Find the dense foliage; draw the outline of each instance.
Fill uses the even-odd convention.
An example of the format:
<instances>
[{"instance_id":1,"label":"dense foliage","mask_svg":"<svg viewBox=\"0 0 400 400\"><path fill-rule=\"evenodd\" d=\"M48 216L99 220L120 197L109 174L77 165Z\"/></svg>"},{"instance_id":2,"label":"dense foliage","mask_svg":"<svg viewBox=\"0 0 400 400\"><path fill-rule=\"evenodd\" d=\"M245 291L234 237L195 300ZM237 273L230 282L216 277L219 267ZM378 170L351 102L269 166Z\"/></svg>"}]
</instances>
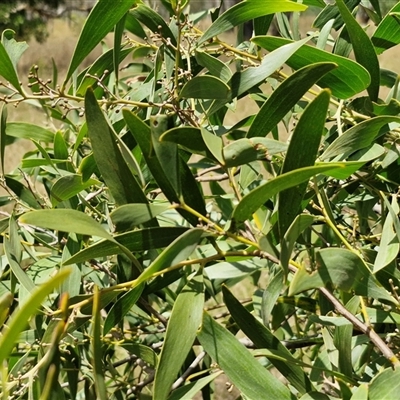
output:
<instances>
[{"instance_id":1,"label":"dense foliage","mask_svg":"<svg viewBox=\"0 0 400 400\"><path fill-rule=\"evenodd\" d=\"M0 220L3 243L0 273L0 341L1 393L3 399L224 399L339 399L379 400L399 397L400 310L398 261L400 228L398 216L400 109L397 72L381 69L378 56L400 43L400 2L385 15L378 1L371 1L368 13L377 27L370 37L354 18L360 0L338 0L327 6L323 0L285 1L245 0L220 15L214 11L211 25L202 33L197 24L207 13L190 14L189 0L162 0L172 16L166 23L153 9L136 0L98 1L86 20L66 74L58 83L56 65L51 80L33 66L28 77L18 76L17 64L27 44L15 40L12 30L3 31L0 47L1 105L0 131L1 185L8 193L0 201L13 209ZM12 142L27 138L36 149L26 153L15 171L4 174L4 163ZM44 125L7 120L7 109L27 103L43 112ZM224 33L253 19L254 38L234 44L223 40ZM85 57L113 30L114 45L87 68L80 67ZM308 5L319 12L304 38L297 29ZM276 14L281 37L265 35ZM240 117L233 127L229 121L233 114ZM290 22L283 12L294 12Z\"/></svg>"}]
</instances>

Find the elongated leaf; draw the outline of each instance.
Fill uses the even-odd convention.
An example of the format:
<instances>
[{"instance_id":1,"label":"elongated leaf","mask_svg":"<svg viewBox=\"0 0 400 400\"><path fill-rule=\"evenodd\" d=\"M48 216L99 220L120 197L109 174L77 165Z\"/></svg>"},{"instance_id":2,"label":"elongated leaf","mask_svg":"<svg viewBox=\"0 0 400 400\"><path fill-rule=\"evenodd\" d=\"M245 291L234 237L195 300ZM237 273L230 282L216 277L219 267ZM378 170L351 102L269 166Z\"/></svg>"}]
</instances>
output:
<instances>
[{"instance_id":1,"label":"elongated leaf","mask_svg":"<svg viewBox=\"0 0 400 400\"><path fill-rule=\"evenodd\" d=\"M316 255L318 267L315 271L307 272L305 268L302 268L297 271L291 282L289 290L289 296L296 294L303 291L324 286L328 283L341 290L346 291L354 290L354 294L385 300L392 302L394 301L388 292L382 288L372 273L359 256L346 249L338 248L328 248L318 251Z\"/></svg>"},{"instance_id":2,"label":"elongated leaf","mask_svg":"<svg viewBox=\"0 0 400 400\"><path fill-rule=\"evenodd\" d=\"M387 368L374 377L369 386L368 397L369 400L391 400L397 397L400 389L400 369L398 368L393 370L392 368Z\"/></svg>"},{"instance_id":3,"label":"elongated leaf","mask_svg":"<svg viewBox=\"0 0 400 400\"><path fill-rule=\"evenodd\" d=\"M281 244L281 251L280 260L284 271L288 271L289 261L292 255L294 245L300 234L312 224L314 220L314 216L307 214L299 214L294 220L290 226L285 233L282 239Z\"/></svg>"},{"instance_id":4,"label":"elongated leaf","mask_svg":"<svg viewBox=\"0 0 400 400\"><path fill-rule=\"evenodd\" d=\"M265 160L268 155L272 155L286 151L288 147L286 143L263 137L252 137L248 139L246 138L236 140L229 144L223 147L223 151L224 165L227 167L239 166L245 164L258 160Z\"/></svg>"},{"instance_id":5,"label":"elongated leaf","mask_svg":"<svg viewBox=\"0 0 400 400\"><path fill-rule=\"evenodd\" d=\"M7 111L6 104L3 103L0 107L0 169L1 167L0 172L3 176L4 174L4 164L5 160L4 156L6 144L6 131Z\"/></svg>"},{"instance_id":6,"label":"elongated leaf","mask_svg":"<svg viewBox=\"0 0 400 400\"><path fill-rule=\"evenodd\" d=\"M166 246L189 229L182 227L164 227L162 228L147 228L126 233L114 236L115 241L133 252L161 248ZM80 251L69 259L64 261L64 265L83 262L91 259L95 259L117 254L122 254L123 252L120 247L116 243L105 240L96 243Z\"/></svg>"},{"instance_id":7,"label":"elongated leaf","mask_svg":"<svg viewBox=\"0 0 400 400\"><path fill-rule=\"evenodd\" d=\"M127 230L144 223L154 218L158 215L162 213L170 208L170 204L127 204L129 205L124 205L114 210L110 215L114 225L116 226L116 231Z\"/></svg>"},{"instance_id":8,"label":"elongated leaf","mask_svg":"<svg viewBox=\"0 0 400 400\"><path fill-rule=\"evenodd\" d=\"M229 99L230 90L229 86L223 81L220 79L210 75L203 75L201 76L197 76L187 82L182 88L179 94L180 99L181 98L212 99Z\"/></svg>"},{"instance_id":9,"label":"elongated leaf","mask_svg":"<svg viewBox=\"0 0 400 400\"><path fill-rule=\"evenodd\" d=\"M133 175L125 161L116 142L115 134L109 126L102 111L99 106L92 90L88 88L85 98L85 106L89 137L90 137L94 156L98 167L117 205L121 205L129 203L147 203L147 199L136 179Z\"/></svg>"},{"instance_id":10,"label":"elongated leaf","mask_svg":"<svg viewBox=\"0 0 400 400\"><path fill-rule=\"evenodd\" d=\"M386 50L400 43L400 39L399 24L398 20L394 17L393 13L397 13L400 12L400 3L396 3L379 24L371 39L372 42L375 47L375 50L378 55L382 53Z\"/></svg>"},{"instance_id":11,"label":"elongated leaf","mask_svg":"<svg viewBox=\"0 0 400 400\"><path fill-rule=\"evenodd\" d=\"M32 292L36 287L34 283L30 277L26 273L22 268L20 264L22 257L22 247L20 241L21 240L18 234L18 227L15 220L13 216L9 220L9 237L4 237L4 247L5 253L12 271L21 286L25 288L27 292Z\"/></svg>"},{"instance_id":12,"label":"elongated leaf","mask_svg":"<svg viewBox=\"0 0 400 400\"><path fill-rule=\"evenodd\" d=\"M347 156L374 143L374 141L388 131L389 127L382 129L387 125L393 122L400 123L400 118L395 116L379 116L362 122L345 131L343 134L333 141L325 151L320 158L324 160L343 154L345 156Z\"/></svg>"},{"instance_id":13,"label":"elongated leaf","mask_svg":"<svg viewBox=\"0 0 400 400\"><path fill-rule=\"evenodd\" d=\"M4 43L0 43L0 75L14 87L20 93L22 90L18 76L11 59L6 50L3 44Z\"/></svg>"},{"instance_id":14,"label":"elongated leaf","mask_svg":"<svg viewBox=\"0 0 400 400\"><path fill-rule=\"evenodd\" d=\"M80 294L82 273L78 265L74 264L67 267L70 269L70 274L60 287L60 292L64 293L68 293L69 297L77 296ZM78 239L76 234L70 233L68 236L67 243L63 248L61 261L62 263L67 259L68 259L79 251L81 247L81 243ZM61 269L66 268L62 264Z\"/></svg>"},{"instance_id":15,"label":"elongated leaf","mask_svg":"<svg viewBox=\"0 0 400 400\"><path fill-rule=\"evenodd\" d=\"M180 165L177 145L174 143L160 140L161 135L168 130L168 126L169 120L167 115L159 115L155 116L151 116L150 119L151 136L152 142L152 147L159 162L167 172L166 176L178 197L181 196L180 173L179 168Z\"/></svg>"},{"instance_id":16,"label":"elongated leaf","mask_svg":"<svg viewBox=\"0 0 400 400\"><path fill-rule=\"evenodd\" d=\"M247 399L260 399L265 398L266 390L268 391L268 397L283 400L288 399L293 400L294 398L287 387L269 373L231 333L215 321L208 313L204 312L202 325L197 337L204 349L226 374L230 380L241 392ZM240 369L237 364L240 359Z\"/></svg>"},{"instance_id":17,"label":"elongated leaf","mask_svg":"<svg viewBox=\"0 0 400 400\"><path fill-rule=\"evenodd\" d=\"M103 335L106 335L110 330L121 322L125 316L136 303L140 297L142 293L144 285L140 285L126 292L117 300L108 312L105 322L104 321Z\"/></svg>"},{"instance_id":18,"label":"elongated leaf","mask_svg":"<svg viewBox=\"0 0 400 400\"><path fill-rule=\"evenodd\" d=\"M314 165L318 152L325 124L330 98L330 91L324 90L307 106L294 130L282 169L282 173L286 173L296 170L300 168ZM282 237L297 215L302 211L300 208L303 197L307 188L307 181L299 185L280 192L278 211L279 228L281 237Z\"/></svg>"},{"instance_id":19,"label":"elongated leaf","mask_svg":"<svg viewBox=\"0 0 400 400\"><path fill-rule=\"evenodd\" d=\"M26 203L30 207L36 209L40 209L41 207L39 201L32 192L32 191L25 186L19 181L11 177L6 175L5 180L7 186L21 201Z\"/></svg>"},{"instance_id":20,"label":"elongated leaf","mask_svg":"<svg viewBox=\"0 0 400 400\"><path fill-rule=\"evenodd\" d=\"M203 138L202 131L200 128L185 126L173 128L163 134L160 138L161 141L168 141L176 143L182 146L190 151L190 152L213 158L212 153L208 149L206 144Z\"/></svg>"},{"instance_id":21,"label":"elongated leaf","mask_svg":"<svg viewBox=\"0 0 400 400\"><path fill-rule=\"evenodd\" d=\"M72 232L85 235L96 236L109 240L114 241L113 237L95 220L85 213L70 209L44 209L40 210L32 211L19 216L19 220L24 223L44 228L66 232Z\"/></svg>"},{"instance_id":22,"label":"elongated leaf","mask_svg":"<svg viewBox=\"0 0 400 400\"><path fill-rule=\"evenodd\" d=\"M347 321L348 323L336 327L334 335L334 344L338 351L339 364L339 368L340 372L347 376L352 377L352 341L353 327L351 323ZM360 300L359 296L353 296L346 304L346 309L353 314L356 314L359 308Z\"/></svg>"},{"instance_id":23,"label":"elongated leaf","mask_svg":"<svg viewBox=\"0 0 400 400\"><path fill-rule=\"evenodd\" d=\"M303 11L308 7L291 1L282 0L278 2L273 0L263 0L262 2L256 1L243 1L230 8L219 17L208 29L198 41L198 45L199 45L214 37L243 23L255 18L280 12L299 11Z\"/></svg>"},{"instance_id":24,"label":"elongated leaf","mask_svg":"<svg viewBox=\"0 0 400 400\"><path fill-rule=\"evenodd\" d=\"M268 280L266 287L263 293L261 307L261 314L263 322L266 327L270 326L270 320L272 311L276 304L276 302L285 286L284 279L283 271L279 270L275 275L269 275Z\"/></svg>"},{"instance_id":25,"label":"elongated leaf","mask_svg":"<svg viewBox=\"0 0 400 400\"><path fill-rule=\"evenodd\" d=\"M138 1L135 2L140 4L137 4L130 12L131 15L150 29L153 33L161 35L164 38L171 42L172 45L176 45L176 39L173 33L166 23L162 16L153 9L143 4Z\"/></svg>"},{"instance_id":26,"label":"elongated leaf","mask_svg":"<svg viewBox=\"0 0 400 400\"><path fill-rule=\"evenodd\" d=\"M232 96L235 97L239 97L253 87L257 86L278 69L306 43L310 40L310 36L298 41L285 43L288 44L277 48L264 57L259 67L248 68L241 72L234 74L231 80ZM318 62L322 60L307 62L304 66L314 62ZM331 59L330 62L334 62Z\"/></svg>"},{"instance_id":27,"label":"elongated leaf","mask_svg":"<svg viewBox=\"0 0 400 400\"><path fill-rule=\"evenodd\" d=\"M311 64L325 62L335 63L338 67L325 75L318 82L318 86L329 88L333 96L345 99L349 98L367 88L370 84L371 79L367 70L357 63L349 59L335 55L308 45L304 45L298 49L296 53L285 62L292 68L296 70ZM259 36L252 39L254 43L267 50L272 51L286 44L293 43L289 40L277 37Z\"/></svg>"},{"instance_id":28,"label":"elongated leaf","mask_svg":"<svg viewBox=\"0 0 400 400\"><path fill-rule=\"evenodd\" d=\"M151 264L135 281L135 286L146 281L158 272L164 269L177 264L182 261L186 260L192 253L198 244L204 232L202 229L196 228L187 231L171 243Z\"/></svg>"},{"instance_id":29,"label":"elongated leaf","mask_svg":"<svg viewBox=\"0 0 400 400\"><path fill-rule=\"evenodd\" d=\"M91 340L91 346L93 371L94 383L96 394L96 398L102 400L106 400L108 399L103 368L102 356L101 326L100 305L99 292L96 286L94 294L92 316L93 320Z\"/></svg>"},{"instance_id":30,"label":"elongated leaf","mask_svg":"<svg viewBox=\"0 0 400 400\"><path fill-rule=\"evenodd\" d=\"M154 350L152 350L152 348L148 346L136 343L130 343L126 341L120 344L120 345L130 353L136 355L151 366L155 368L157 367L158 363L158 357Z\"/></svg>"},{"instance_id":31,"label":"elongated leaf","mask_svg":"<svg viewBox=\"0 0 400 400\"><path fill-rule=\"evenodd\" d=\"M373 273L377 272L388 265L394 260L395 260L399 252L400 248L399 239L396 233L395 227L392 215L398 215L399 209L397 202L393 197L392 206L393 212L389 212L386 217L385 222L382 229L382 235L380 240L378 253L374 263Z\"/></svg>"},{"instance_id":32,"label":"elongated leaf","mask_svg":"<svg viewBox=\"0 0 400 400\"><path fill-rule=\"evenodd\" d=\"M355 19L345 4L343 0L336 0L336 4L346 25L347 29L353 48L356 60L369 72L371 78L371 82L367 89L367 90L372 101L376 101L378 98L380 82L380 71L379 62L375 51L370 39L365 31Z\"/></svg>"},{"instance_id":33,"label":"elongated leaf","mask_svg":"<svg viewBox=\"0 0 400 400\"><path fill-rule=\"evenodd\" d=\"M247 137L266 136L291 109L299 101L306 91L310 89L316 82L331 70L338 66L333 63L316 63L302 68L290 76L283 82L278 87L267 100L257 114L247 134Z\"/></svg>"},{"instance_id":34,"label":"elongated leaf","mask_svg":"<svg viewBox=\"0 0 400 400\"><path fill-rule=\"evenodd\" d=\"M204 51L196 51L195 55L197 62L208 70L211 75L220 79L224 82L228 82L232 76L232 73L229 67L223 62L217 58L212 56Z\"/></svg>"},{"instance_id":35,"label":"elongated leaf","mask_svg":"<svg viewBox=\"0 0 400 400\"><path fill-rule=\"evenodd\" d=\"M13 349L15 341L26 326L27 322L37 313L41 304L46 298L50 294L56 289L69 274L69 269L64 269L55 275L47 282L34 290L30 296L28 301L25 302L22 307L16 310L10 318L0 337L0 364L3 365L3 363L7 358Z\"/></svg>"},{"instance_id":36,"label":"elongated leaf","mask_svg":"<svg viewBox=\"0 0 400 400\"><path fill-rule=\"evenodd\" d=\"M28 123L22 122L9 122L6 127L6 134L12 137L31 140L31 139L35 140L39 142L52 143L54 140L54 133L40 126Z\"/></svg>"},{"instance_id":37,"label":"elongated leaf","mask_svg":"<svg viewBox=\"0 0 400 400\"><path fill-rule=\"evenodd\" d=\"M222 289L225 303L229 311L241 330L250 338L257 348L263 348L275 350L279 350L289 359L293 358L292 354L286 348L271 332L270 330L261 323L250 313L246 309L233 295L225 285ZM312 383L302 368L294 363L292 364L272 359L271 362L290 383L298 390L300 394L305 394L313 389Z\"/></svg>"},{"instance_id":38,"label":"elongated leaf","mask_svg":"<svg viewBox=\"0 0 400 400\"><path fill-rule=\"evenodd\" d=\"M320 174L330 175L331 172L346 168L346 163L328 163L325 165L319 165L303 168L280 175L253 190L245 196L243 198L234 210L233 216L234 222L241 222L246 220L268 200L280 192L291 187L293 187L309 179L314 175Z\"/></svg>"},{"instance_id":39,"label":"elongated leaf","mask_svg":"<svg viewBox=\"0 0 400 400\"><path fill-rule=\"evenodd\" d=\"M69 199L77 194L93 185L98 185L102 183L94 179L89 179L84 182L82 180L82 176L77 174L70 174L72 175L67 175L60 178L55 182L51 188L51 192L52 202L53 206L65 200Z\"/></svg>"},{"instance_id":40,"label":"elongated leaf","mask_svg":"<svg viewBox=\"0 0 400 400\"><path fill-rule=\"evenodd\" d=\"M151 131L150 127L143 122L133 113L130 110L124 109L123 114L125 120L131 132L141 149L144 158L154 178L165 195L171 203L180 203L181 200L169 180L164 169L152 148ZM202 214L206 214L203 197L200 193L199 189L187 164L180 159L180 183L182 190L182 194L186 204L193 208ZM193 215L178 209L181 214L185 218L195 227L199 220Z\"/></svg>"},{"instance_id":41,"label":"elongated leaf","mask_svg":"<svg viewBox=\"0 0 400 400\"><path fill-rule=\"evenodd\" d=\"M175 301L170 319L168 325L166 335L159 360L159 364L156 371L153 397L162 400L166 400L170 391L172 385L195 340L197 331L202 321L204 298L203 279L202 275L197 275L190 280L182 290Z\"/></svg>"},{"instance_id":42,"label":"elongated leaf","mask_svg":"<svg viewBox=\"0 0 400 400\"><path fill-rule=\"evenodd\" d=\"M168 398L168 400L186 400L193 399L196 394L204 387L209 384L214 380L220 375L222 374L222 371L219 371L197 380L184 386L174 390Z\"/></svg>"},{"instance_id":43,"label":"elongated leaf","mask_svg":"<svg viewBox=\"0 0 400 400\"><path fill-rule=\"evenodd\" d=\"M63 89L66 83L81 63L89 54L123 17L136 2L138 0L125 0L117 2L117 3L106 0L99 0L92 9L84 25L74 51L63 85Z\"/></svg>"}]
</instances>

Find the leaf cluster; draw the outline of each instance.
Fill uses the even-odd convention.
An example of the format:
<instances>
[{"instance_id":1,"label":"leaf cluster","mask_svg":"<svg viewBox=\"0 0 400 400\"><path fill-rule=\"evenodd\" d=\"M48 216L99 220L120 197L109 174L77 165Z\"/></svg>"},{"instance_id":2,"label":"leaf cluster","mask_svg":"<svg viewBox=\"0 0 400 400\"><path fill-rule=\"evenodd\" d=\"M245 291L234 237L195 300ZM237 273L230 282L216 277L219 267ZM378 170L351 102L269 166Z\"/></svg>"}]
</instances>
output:
<instances>
[{"instance_id":1,"label":"leaf cluster","mask_svg":"<svg viewBox=\"0 0 400 400\"><path fill-rule=\"evenodd\" d=\"M207 13L190 14L190 1L163 0L171 18L167 21L141 1L98 1L85 22L65 76L60 78L55 64L52 79L43 78L37 66L33 66L27 78L19 76L17 66L27 44L15 40L12 30L3 31L0 46L0 150L1 186L8 193L0 199L0 204L12 208L0 221L2 252L0 275L0 360L2 397L12 399L162 399L222 398L220 379L229 379L229 389L237 399L394 399L398 394L400 304L398 258L400 242L400 226L398 215L400 109L397 72L383 69L377 56L400 43L399 25L400 2L386 13L375 0L367 11L376 28L370 37L354 17L360 2L339 0L327 5L321 0L288 1L244 0L220 14L214 10L211 24L203 33L197 24ZM7 119L7 108L27 103L39 110L47 122L41 125ZM3 170L10 142L27 139L35 148L25 154L14 172ZM224 33L252 20L254 37L233 45L222 39ZM114 45L84 70L82 62L111 31ZM306 37L297 28L309 5L319 11ZM267 35L273 16L277 18L280 37ZM293 11L291 22L283 15Z\"/></svg>"}]
</instances>

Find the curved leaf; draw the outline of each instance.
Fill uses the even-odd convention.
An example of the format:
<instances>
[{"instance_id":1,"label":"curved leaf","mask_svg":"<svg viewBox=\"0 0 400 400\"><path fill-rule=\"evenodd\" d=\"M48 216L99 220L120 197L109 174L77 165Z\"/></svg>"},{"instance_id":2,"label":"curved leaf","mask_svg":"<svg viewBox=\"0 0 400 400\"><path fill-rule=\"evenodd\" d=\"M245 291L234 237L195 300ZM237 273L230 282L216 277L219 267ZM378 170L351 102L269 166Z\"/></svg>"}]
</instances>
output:
<instances>
[{"instance_id":1,"label":"curved leaf","mask_svg":"<svg viewBox=\"0 0 400 400\"><path fill-rule=\"evenodd\" d=\"M179 98L186 98L209 99L229 99L230 90L229 86L223 81L220 79L210 75L203 75L201 76L197 76L188 81L182 88L179 94Z\"/></svg>"},{"instance_id":2,"label":"curved leaf","mask_svg":"<svg viewBox=\"0 0 400 400\"><path fill-rule=\"evenodd\" d=\"M60 271L44 284L36 288L31 294L28 301L24 302L21 308L15 311L2 331L2 335L0 337L0 364L3 365L3 363L7 358L13 349L15 341L18 337L21 331L26 328L27 321L29 321L38 311L42 303L46 298L49 295L66 279L70 271L67 268Z\"/></svg>"},{"instance_id":3,"label":"curved leaf","mask_svg":"<svg viewBox=\"0 0 400 400\"><path fill-rule=\"evenodd\" d=\"M357 63L349 59L336 55L327 52L308 45L304 45L299 48L295 54L288 59L286 63L292 68L297 70L307 65L323 62L336 63L338 67L321 78L318 82L319 86L328 88L332 91L332 95L344 99L349 98L365 89L370 85L371 79L367 70ZM252 39L255 44L269 51L272 51L282 46L293 42L283 38L264 36L259 36Z\"/></svg>"},{"instance_id":4,"label":"curved leaf","mask_svg":"<svg viewBox=\"0 0 400 400\"><path fill-rule=\"evenodd\" d=\"M316 63L304 67L297 71L280 84L275 91L271 95L258 112L246 136L249 137L266 136L284 117L295 105L308 90L326 74L338 66L333 63Z\"/></svg>"},{"instance_id":5,"label":"curved leaf","mask_svg":"<svg viewBox=\"0 0 400 400\"><path fill-rule=\"evenodd\" d=\"M113 211L110 215L113 223L116 227L116 231L127 230L144 223L154 218L158 215L162 213L170 208L170 204L129 204L119 207Z\"/></svg>"},{"instance_id":6,"label":"curved leaf","mask_svg":"<svg viewBox=\"0 0 400 400\"><path fill-rule=\"evenodd\" d=\"M290 359L294 358L284 345L280 343L279 339L272 334L271 331L255 318L233 295L225 285L222 289L224 301L231 315L242 331L255 344L256 348L264 348L274 350L278 350ZM300 394L305 394L313 389L312 383L302 368L294 363L292 364L277 360L271 359L271 362L294 387L298 390Z\"/></svg>"},{"instance_id":7,"label":"curved leaf","mask_svg":"<svg viewBox=\"0 0 400 400\"><path fill-rule=\"evenodd\" d=\"M124 16L137 1L138 0L127 0L116 2L111 2L107 0L99 0L92 9L88 17L85 22L74 51L65 79L63 84L63 88L77 68L88 55Z\"/></svg>"},{"instance_id":8,"label":"curved leaf","mask_svg":"<svg viewBox=\"0 0 400 400\"><path fill-rule=\"evenodd\" d=\"M379 24L371 39L372 42L375 47L375 50L378 55L382 53L386 50L399 44L400 44L400 36L399 23L393 14L400 12L400 3L397 3L387 14Z\"/></svg>"},{"instance_id":9,"label":"curved leaf","mask_svg":"<svg viewBox=\"0 0 400 400\"><path fill-rule=\"evenodd\" d=\"M224 82L228 82L232 76L232 73L229 67L223 62L217 58L203 51L196 51L195 55L196 59L199 64L207 69L211 75L220 79Z\"/></svg>"},{"instance_id":10,"label":"curved leaf","mask_svg":"<svg viewBox=\"0 0 400 400\"><path fill-rule=\"evenodd\" d=\"M158 367L156 371L153 396L157 399L166 400L170 391L171 387L195 340L197 331L201 323L204 303L204 296L203 279L202 275L197 275L188 282L179 294L174 304L167 328L165 339L159 359Z\"/></svg>"},{"instance_id":11,"label":"curved leaf","mask_svg":"<svg viewBox=\"0 0 400 400\"><path fill-rule=\"evenodd\" d=\"M234 210L233 217L234 222L242 222L248 219L256 211L269 199L280 192L291 187L293 187L306 181L315 175L320 174L330 175L331 172L346 168L346 163L325 163L327 164L303 168L283 174L254 189L243 198Z\"/></svg>"},{"instance_id":12,"label":"curved leaf","mask_svg":"<svg viewBox=\"0 0 400 400\"><path fill-rule=\"evenodd\" d=\"M241 392L248 399L264 399L267 389L269 398L284 400L293 400L294 397L286 386L282 382L271 375L229 331L215 321L208 313L204 312L202 325L197 337L204 349L226 374L230 380ZM240 369L237 364L240 359Z\"/></svg>"},{"instance_id":13,"label":"curved leaf","mask_svg":"<svg viewBox=\"0 0 400 400\"><path fill-rule=\"evenodd\" d=\"M373 143L377 138L381 136L389 130L389 126L387 129L381 129L393 122L400 123L400 117L392 116L379 116L365 121L361 122L347 130L343 134L333 141L325 151L320 158L324 160L343 154L345 157L356 151L367 147Z\"/></svg>"},{"instance_id":14,"label":"curved leaf","mask_svg":"<svg viewBox=\"0 0 400 400\"><path fill-rule=\"evenodd\" d=\"M374 378L369 385L368 396L368 400L391 400L397 398L400 388L400 368L393 369L389 367L378 374Z\"/></svg>"},{"instance_id":15,"label":"curved leaf","mask_svg":"<svg viewBox=\"0 0 400 400\"><path fill-rule=\"evenodd\" d=\"M82 212L70 209L43 209L25 213L18 218L22 223L63 232L72 232L80 234L99 237L114 241L113 237L96 221L88 215Z\"/></svg>"},{"instance_id":16,"label":"curved leaf","mask_svg":"<svg viewBox=\"0 0 400 400\"><path fill-rule=\"evenodd\" d=\"M278 2L274 0L264 0L262 1L243 1L230 8L225 12L212 24L198 41L198 45L199 45L214 37L243 23L259 17L279 12L300 11L304 11L307 7L301 4L295 3L291 1L283 0Z\"/></svg>"},{"instance_id":17,"label":"curved leaf","mask_svg":"<svg viewBox=\"0 0 400 400\"><path fill-rule=\"evenodd\" d=\"M289 290L289 296L299 293L306 290L322 287L329 283L339 289L347 292L353 289L355 294L370 297L377 299L383 299L392 302L396 302L385 289L381 287L375 277L358 255L346 249L338 248L328 248L320 250L316 254L317 264L318 268L315 271L309 272L304 268L298 269L291 282Z\"/></svg>"},{"instance_id":18,"label":"curved leaf","mask_svg":"<svg viewBox=\"0 0 400 400\"><path fill-rule=\"evenodd\" d=\"M224 165L227 167L232 167L250 163L250 162L258 160L265 160L267 156L285 152L288 148L287 144L273 139L261 137L252 137L250 138L245 138L236 140L229 144L223 147L223 151Z\"/></svg>"},{"instance_id":19,"label":"curved leaf","mask_svg":"<svg viewBox=\"0 0 400 400\"><path fill-rule=\"evenodd\" d=\"M18 76L13 64L3 44L0 41L0 75L12 85L18 92L22 92L22 90Z\"/></svg>"},{"instance_id":20,"label":"curved leaf","mask_svg":"<svg viewBox=\"0 0 400 400\"><path fill-rule=\"evenodd\" d=\"M121 322L126 315L136 303L140 297L143 291L144 285L140 285L131 289L126 293L125 293L116 301L108 312L104 324L103 331L103 335L106 335L110 330Z\"/></svg>"},{"instance_id":21,"label":"curved leaf","mask_svg":"<svg viewBox=\"0 0 400 400\"><path fill-rule=\"evenodd\" d=\"M69 259L64 261L64 265L79 263L92 259L96 259L109 256L123 253L118 243L133 252L162 248L169 245L174 240L188 230L188 228L180 227L158 227L156 228L147 228L133 231L114 236L114 239L117 243L106 240L97 242L75 254Z\"/></svg>"},{"instance_id":22,"label":"curved leaf","mask_svg":"<svg viewBox=\"0 0 400 400\"><path fill-rule=\"evenodd\" d=\"M146 281L158 272L166 268L167 268L187 259L192 253L200 241L205 230L197 228L186 231L166 248L162 252L146 269L135 281L135 286Z\"/></svg>"},{"instance_id":23,"label":"curved leaf","mask_svg":"<svg viewBox=\"0 0 400 400\"><path fill-rule=\"evenodd\" d=\"M347 30L353 49L356 60L360 65L364 66L369 73L371 78L371 82L367 89L367 90L372 101L377 101L379 92L380 80L380 68L378 59L375 51L370 39L365 31L355 19L350 12L343 0L336 0L336 4L346 25Z\"/></svg>"},{"instance_id":24,"label":"curved leaf","mask_svg":"<svg viewBox=\"0 0 400 400\"><path fill-rule=\"evenodd\" d=\"M94 156L97 165L117 205L121 205L129 203L148 203L147 199L136 179L129 168L122 155L121 151L116 142L116 135L110 127L102 111L99 106L92 90L88 88L85 98L85 109L89 138L90 138Z\"/></svg>"},{"instance_id":25,"label":"curved leaf","mask_svg":"<svg viewBox=\"0 0 400 400\"><path fill-rule=\"evenodd\" d=\"M82 176L77 174L70 174L72 175L67 175L60 178L54 183L50 190L51 194L52 202L53 206L65 200L69 199L84 190L94 185L98 185L101 183L94 179L89 179L83 183Z\"/></svg>"},{"instance_id":26,"label":"curved leaf","mask_svg":"<svg viewBox=\"0 0 400 400\"><path fill-rule=\"evenodd\" d=\"M318 152L322 135L324 131L331 93L327 90L323 90L305 109L298 122L292 135L289 146L282 169L283 174L300 168L314 165ZM297 215L302 211L300 208L302 200L307 188L307 181L296 186L280 192L278 210L279 230L282 237Z\"/></svg>"}]
</instances>

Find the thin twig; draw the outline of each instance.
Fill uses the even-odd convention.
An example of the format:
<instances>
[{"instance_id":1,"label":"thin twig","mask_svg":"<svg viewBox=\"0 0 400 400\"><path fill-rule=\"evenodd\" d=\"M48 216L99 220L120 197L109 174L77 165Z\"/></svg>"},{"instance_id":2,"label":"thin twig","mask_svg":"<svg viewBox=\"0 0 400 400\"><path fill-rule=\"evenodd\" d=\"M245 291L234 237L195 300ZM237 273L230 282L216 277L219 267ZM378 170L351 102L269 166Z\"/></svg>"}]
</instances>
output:
<instances>
[{"instance_id":1,"label":"thin twig","mask_svg":"<svg viewBox=\"0 0 400 400\"><path fill-rule=\"evenodd\" d=\"M194 371L206 355L206 352L202 351L189 366L186 371L182 374L182 376L177 379L172 386L172 390L176 389L177 388L183 384L188 376Z\"/></svg>"}]
</instances>

